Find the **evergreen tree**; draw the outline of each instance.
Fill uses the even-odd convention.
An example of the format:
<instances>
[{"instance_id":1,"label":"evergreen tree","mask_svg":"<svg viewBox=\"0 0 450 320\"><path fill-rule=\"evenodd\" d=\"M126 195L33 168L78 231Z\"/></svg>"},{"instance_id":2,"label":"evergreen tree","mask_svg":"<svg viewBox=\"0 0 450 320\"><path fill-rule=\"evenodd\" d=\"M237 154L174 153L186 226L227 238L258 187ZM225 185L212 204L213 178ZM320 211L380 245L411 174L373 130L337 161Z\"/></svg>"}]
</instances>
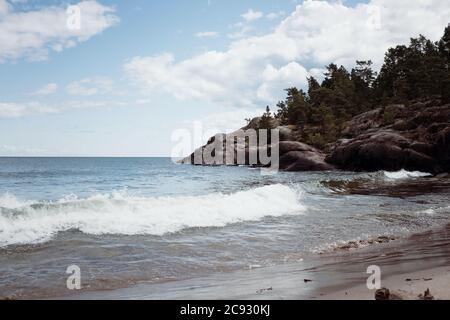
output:
<instances>
[{"instance_id":1,"label":"evergreen tree","mask_svg":"<svg viewBox=\"0 0 450 320\"><path fill-rule=\"evenodd\" d=\"M434 43L423 36L411 39L411 43L408 47L404 46L398 46L388 51L385 58L385 62L381 70L380 75L376 81L376 95L383 98L384 102L400 102L404 103L411 100L426 99L439 96L443 97L448 91L448 85L450 78L447 56L447 48L450 31L448 27L443 37L439 43Z\"/></svg>"},{"instance_id":2,"label":"evergreen tree","mask_svg":"<svg viewBox=\"0 0 450 320\"><path fill-rule=\"evenodd\" d=\"M307 101L305 93L301 90L294 87L286 89L287 93L287 97L285 102L287 110L287 118L290 124L294 124L299 126L302 131L307 122L307 117L310 107L309 103Z\"/></svg>"},{"instance_id":3,"label":"evergreen tree","mask_svg":"<svg viewBox=\"0 0 450 320\"><path fill-rule=\"evenodd\" d=\"M450 25L448 26L447 26L444 32L444 34L442 38L438 43L439 51L441 55L447 62L447 71L448 69L448 64L450 64Z\"/></svg>"},{"instance_id":4,"label":"evergreen tree","mask_svg":"<svg viewBox=\"0 0 450 320\"><path fill-rule=\"evenodd\" d=\"M322 147L339 137L342 124L354 116L377 107L391 103L398 103L407 104L412 101L434 98L440 98L445 102L450 102L450 24L446 29L441 40L435 43L424 37L413 38L408 46L400 45L387 51L384 62L378 75L372 68L372 61L356 61L356 65L349 73L344 67L333 64L328 65L321 84L313 77L309 77L307 94L301 90L294 87L286 89L287 95L286 99L277 104L278 110L276 116L284 124L298 125L306 141L314 145ZM387 113L383 116L386 123L392 123L392 116ZM267 108L264 119L270 118L270 110Z\"/></svg>"},{"instance_id":5,"label":"evergreen tree","mask_svg":"<svg viewBox=\"0 0 450 320\"><path fill-rule=\"evenodd\" d=\"M270 108L268 105L266 108L266 112L263 114L259 123L259 129L272 129L272 117L271 113Z\"/></svg>"},{"instance_id":6,"label":"evergreen tree","mask_svg":"<svg viewBox=\"0 0 450 320\"><path fill-rule=\"evenodd\" d=\"M278 109L276 114L275 117L280 120L283 125L288 125L290 121L289 122L288 113L288 109L286 104L284 101L280 101L279 103L278 101L277 107Z\"/></svg>"}]
</instances>

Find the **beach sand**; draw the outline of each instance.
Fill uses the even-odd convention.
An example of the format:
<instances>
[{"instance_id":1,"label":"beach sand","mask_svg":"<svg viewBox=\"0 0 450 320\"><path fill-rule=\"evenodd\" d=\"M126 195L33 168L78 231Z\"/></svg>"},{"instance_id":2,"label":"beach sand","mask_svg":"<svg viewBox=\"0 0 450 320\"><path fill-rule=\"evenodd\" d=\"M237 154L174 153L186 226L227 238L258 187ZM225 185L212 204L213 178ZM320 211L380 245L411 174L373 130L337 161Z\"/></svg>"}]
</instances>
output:
<instances>
[{"instance_id":1,"label":"beach sand","mask_svg":"<svg viewBox=\"0 0 450 320\"><path fill-rule=\"evenodd\" d=\"M401 274L388 277L382 281L382 287L388 288L392 292L404 297L404 299L420 299L419 295L423 295L426 290L429 290L433 297L438 300L450 300L450 266L446 267L442 267ZM321 296L320 299L327 300L374 300L374 294L373 290L368 290L365 285L360 285L351 288L328 293Z\"/></svg>"},{"instance_id":2,"label":"beach sand","mask_svg":"<svg viewBox=\"0 0 450 320\"><path fill-rule=\"evenodd\" d=\"M401 290L408 298L415 299L426 290L430 289L432 295L437 299L450 299L450 225L443 228L439 228L388 243L376 244L364 248L351 250L341 250L308 257L296 263L224 273L220 273L195 279L157 283L142 283L132 287L109 291L81 292L63 299L140 299L149 300L172 299L200 300L204 299L221 300L232 299L253 300L288 299L292 300L305 299L346 300L350 299L361 300L374 300L376 290L369 290L366 285L368 277L367 268L374 265L379 266L381 271L381 286L394 291Z\"/></svg>"}]
</instances>

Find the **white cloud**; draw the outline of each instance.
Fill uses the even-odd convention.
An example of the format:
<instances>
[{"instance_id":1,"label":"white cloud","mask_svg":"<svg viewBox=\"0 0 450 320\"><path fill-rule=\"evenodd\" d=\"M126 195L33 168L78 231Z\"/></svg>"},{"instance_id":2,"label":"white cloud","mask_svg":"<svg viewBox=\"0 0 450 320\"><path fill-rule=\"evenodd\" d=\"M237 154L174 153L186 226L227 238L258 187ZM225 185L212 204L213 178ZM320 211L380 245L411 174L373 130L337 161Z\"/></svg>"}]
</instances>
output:
<instances>
[{"instance_id":1,"label":"white cloud","mask_svg":"<svg viewBox=\"0 0 450 320\"><path fill-rule=\"evenodd\" d=\"M49 95L55 93L58 89L58 85L55 83L49 83L38 90L35 92L31 94L34 95L41 95L39 96Z\"/></svg>"},{"instance_id":2,"label":"white cloud","mask_svg":"<svg viewBox=\"0 0 450 320\"><path fill-rule=\"evenodd\" d=\"M254 21L259 19L263 17L263 13L259 11L254 11L253 9L249 9L246 13L242 14L241 17L248 22Z\"/></svg>"},{"instance_id":3,"label":"white cloud","mask_svg":"<svg viewBox=\"0 0 450 320\"><path fill-rule=\"evenodd\" d=\"M260 36L248 37L233 41L225 51L209 51L178 62L171 53L145 57L136 57L128 61L123 67L127 75L148 92L166 92L181 100L192 99L215 103L223 106L244 107L254 107L274 103L284 95L280 88L292 86L302 86L306 84L307 69L313 75L320 75L321 69L327 64L333 62L350 67L354 65L355 60L372 59L377 69L383 62L385 51L391 46L409 42L410 37L417 36L421 33L434 40L439 39L448 23L450 15L450 7L447 0L426 0L420 1L398 0L373 0L369 3L351 7L340 2L306 1L296 7L295 11L278 25L273 32Z\"/></svg>"},{"instance_id":4,"label":"white cloud","mask_svg":"<svg viewBox=\"0 0 450 320\"><path fill-rule=\"evenodd\" d=\"M55 113L57 109L53 107L47 106L43 104L35 102L25 103L16 103L0 102L0 118L16 118L32 114L51 113Z\"/></svg>"},{"instance_id":5,"label":"white cloud","mask_svg":"<svg viewBox=\"0 0 450 320\"><path fill-rule=\"evenodd\" d=\"M348 66L353 65L356 59L372 59L379 68L383 60L385 51L390 47L408 42L410 37L417 36L421 33L432 39L437 40L441 35L450 18L450 8L446 0L429 0L417 1L399 0L395 1L383 0L373 0L366 4L359 4L355 7L348 7L339 2L333 3L322 1L306 1L298 7L292 15L283 21L276 31L298 42L298 57L306 62L313 62L318 68L328 63L334 62Z\"/></svg>"},{"instance_id":6,"label":"white cloud","mask_svg":"<svg viewBox=\"0 0 450 320\"><path fill-rule=\"evenodd\" d=\"M0 18L3 15L7 14L9 11L9 5L7 1L5 0L0 0Z\"/></svg>"},{"instance_id":7,"label":"white cloud","mask_svg":"<svg viewBox=\"0 0 450 320\"><path fill-rule=\"evenodd\" d=\"M70 83L66 88L66 90L69 94L74 95L89 96L98 94L102 94L111 93L113 90L114 85L114 81L107 77L93 77L91 78L87 78L77 81Z\"/></svg>"},{"instance_id":8,"label":"white cloud","mask_svg":"<svg viewBox=\"0 0 450 320\"><path fill-rule=\"evenodd\" d=\"M218 36L218 32L210 31L206 31L204 32L200 32L196 34L196 37L201 38L207 38L216 37Z\"/></svg>"},{"instance_id":9,"label":"white cloud","mask_svg":"<svg viewBox=\"0 0 450 320\"><path fill-rule=\"evenodd\" d=\"M232 39L240 39L246 37L251 30L252 32L253 28L250 26L242 23L238 23L233 26L234 28L238 28L238 30L234 32L228 34L228 37Z\"/></svg>"},{"instance_id":10,"label":"white cloud","mask_svg":"<svg viewBox=\"0 0 450 320\"><path fill-rule=\"evenodd\" d=\"M257 98L262 101L269 101L273 102L279 99L281 92L291 84L291 86L304 87L307 83L307 78L309 75L308 71L302 66L295 62L292 62L278 69L269 64L265 69L262 76L262 83L257 90Z\"/></svg>"},{"instance_id":11,"label":"white cloud","mask_svg":"<svg viewBox=\"0 0 450 320\"><path fill-rule=\"evenodd\" d=\"M28 156L32 155L36 156L46 154L47 152L46 150L38 148L31 148L18 146L4 145L0 145L0 156Z\"/></svg>"},{"instance_id":12,"label":"white cloud","mask_svg":"<svg viewBox=\"0 0 450 320\"><path fill-rule=\"evenodd\" d=\"M248 124L245 119L251 119L258 116L261 116L266 109L251 109L253 110L245 109L231 108L230 110L216 113L208 115L196 121L202 124L202 129L210 134L206 134L204 138L207 139L213 135L219 133L230 133ZM207 141L203 141L204 144Z\"/></svg>"},{"instance_id":13,"label":"white cloud","mask_svg":"<svg viewBox=\"0 0 450 320\"><path fill-rule=\"evenodd\" d=\"M8 6L6 0L0 0L0 63L21 58L25 58L29 60L45 60L48 56L49 52L54 51L59 52L67 48L71 48L82 42L83 42L100 33L118 22L118 17L114 14L115 10L112 6L105 6L93 0L83 1L78 4L81 14L81 28L78 30L68 28L67 24L68 16L66 12L66 7L60 6L54 6L44 7L38 10L32 11L14 11L14 5Z\"/></svg>"},{"instance_id":14,"label":"white cloud","mask_svg":"<svg viewBox=\"0 0 450 320\"><path fill-rule=\"evenodd\" d=\"M328 71L324 68L312 68L309 70L309 74L314 77L317 81L321 82L324 80L325 76L325 73Z\"/></svg>"},{"instance_id":15,"label":"white cloud","mask_svg":"<svg viewBox=\"0 0 450 320\"><path fill-rule=\"evenodd\" d=\"M266 15L266 18L270 20L274 20L279 18L285 16L286 13L284 11L281 11L277 12L272 12Z\"/></svg>"},{"instance_id":16,"label":"white cloud","mask_svg":"<svg viewBox=\"0 0 450 320\"><path fill-rule=\"evenodd\" d=\"M34 115L47 114L55 114L71 110L75 110L91 108L96 108L119 107L128 105L127 103L119 101L63 101L65 102L51 104L47 104L39 102L26 102L22 103L10 102L0 102L0 118L16 118Z\"/></svg>"}]
</instances>

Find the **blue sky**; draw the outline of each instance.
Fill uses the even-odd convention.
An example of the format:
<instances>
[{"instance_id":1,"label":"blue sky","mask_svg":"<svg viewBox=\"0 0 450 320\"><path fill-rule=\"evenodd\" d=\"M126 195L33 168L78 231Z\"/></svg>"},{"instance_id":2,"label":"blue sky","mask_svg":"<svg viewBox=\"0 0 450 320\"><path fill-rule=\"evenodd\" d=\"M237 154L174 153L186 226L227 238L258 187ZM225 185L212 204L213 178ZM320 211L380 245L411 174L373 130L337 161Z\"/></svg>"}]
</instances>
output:
<instances>
[{"instance_id":1,"label":"blue sky","mask_svg":"<svg viewBox=\"0 0 450 320\"><path fill-rule=\"evenodd\" d=\"M74 1L0 0L0 156L161 156L170 155L173 144L171 134L179 128L191 129L195 120L209 130L228 131L244 124L244 118L256 115L268 104L272 105L284 97L282 89L290 85L303 86L308 75L320 76L324 64L336 62L349 66L355 59L370 58L380 65L386 48L421 33L436 39L449 21L449 10L444 0L433 0L414 4L401 0L394 4L386 0L358 1L274 1L267 0L227 1L223 0L161 1L136 0L118 1ZM64 25L68 4L81 6L81 31L71 31ZM428 23L417 22L417 18Z\"/></svg>"}]
</instances>

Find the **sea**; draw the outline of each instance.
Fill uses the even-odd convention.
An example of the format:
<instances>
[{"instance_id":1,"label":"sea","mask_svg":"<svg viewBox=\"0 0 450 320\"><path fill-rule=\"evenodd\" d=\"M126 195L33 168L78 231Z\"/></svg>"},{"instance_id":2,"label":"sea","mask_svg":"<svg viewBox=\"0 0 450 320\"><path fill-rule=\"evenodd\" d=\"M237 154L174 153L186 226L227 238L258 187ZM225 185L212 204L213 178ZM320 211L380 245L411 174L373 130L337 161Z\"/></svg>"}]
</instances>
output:
<instances>
[{"instance_id":1,"label":"sea","mask_svg":"<svg viewBox=\"0 0 450 320\"><path fill-rule=\"evenodd\" d=\"M423 172L408 171L363 173L343 172L279 172L268 175L256 168L242 166L216 167L181 165L169 158L0 158L0 298L40 298L63 297L74 293L66 286L74 265L80 272L82 291L113 290L143 284L174 282L260 268L271 268L310 259L326 253L373 244L373 239L397 239L447 224L450 220L449 183Z\"/></svg>"}]
</instances>

